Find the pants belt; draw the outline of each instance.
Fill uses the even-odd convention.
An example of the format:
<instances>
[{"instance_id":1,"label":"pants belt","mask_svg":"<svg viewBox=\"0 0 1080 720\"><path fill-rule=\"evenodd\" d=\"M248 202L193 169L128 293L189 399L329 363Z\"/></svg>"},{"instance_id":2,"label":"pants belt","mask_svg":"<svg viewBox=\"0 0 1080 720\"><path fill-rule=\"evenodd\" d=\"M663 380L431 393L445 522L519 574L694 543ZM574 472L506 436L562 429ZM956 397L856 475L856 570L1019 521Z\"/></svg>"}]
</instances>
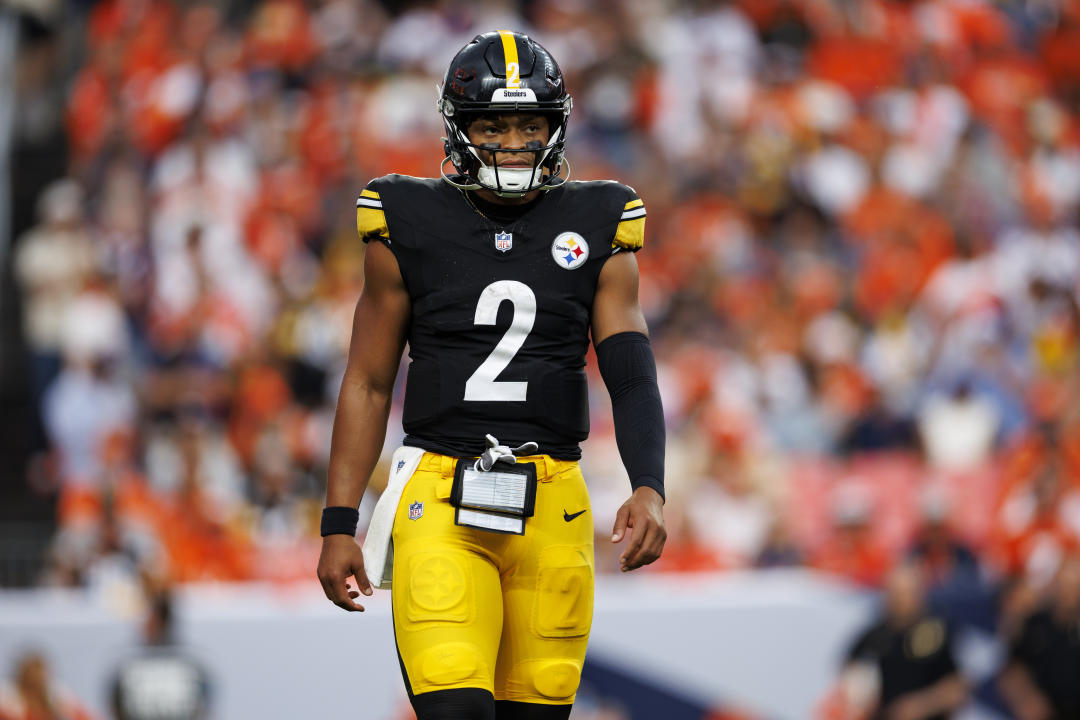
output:
<instances>
[{"instance_id":1,"label":"pants belt","mask_svg":"<svg viewBox=\"0 0 1080 720\"><path fill-rule=\"evenodd\" d=\"M517 458L519 462L534 463L536 467L538 480L542 482L554 481L561 475L578 469L578 462L571 460L558 460L546 455L534 455ZM434 471L446 476L453 475L460 458L438 454L426 451L419 465L419 470Z\"/></svg>"}]
</instances>

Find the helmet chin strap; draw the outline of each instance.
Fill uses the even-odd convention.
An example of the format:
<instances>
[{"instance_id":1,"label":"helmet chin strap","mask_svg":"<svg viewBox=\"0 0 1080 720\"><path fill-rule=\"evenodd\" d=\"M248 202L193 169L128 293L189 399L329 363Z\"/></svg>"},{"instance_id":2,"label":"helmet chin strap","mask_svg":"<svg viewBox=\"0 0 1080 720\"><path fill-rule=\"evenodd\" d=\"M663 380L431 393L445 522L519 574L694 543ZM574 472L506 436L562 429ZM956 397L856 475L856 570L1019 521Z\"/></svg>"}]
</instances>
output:
<instances>
[{"instance_id":1,"label":"helmet chin strap","mask_svg":"<svg viewBox=\"0 0 1080 720\"><path fill-rule=\"evenodd\" d=\"M518 197L538 187L543 179L543 168L538 166L534 168L526 169L499 168L482 164L477 174L479 183L501 197Z\"/></svg>"},{"instance_id":2,"label":"helmet chin strap","mask_svg":"<svg viewBox=\"0 0 1080 720\"><path fill-rule=\"evenodd\" d=\"M477 183L473 182L463 183L454 178L465 177L457 174L450 176L447 172L446 167L448 163L452 163L452 157L446 156L440 164L440 175L442 179L450 185L460 190L472 190L485 189Z\"/></svg>"}]
</instances>

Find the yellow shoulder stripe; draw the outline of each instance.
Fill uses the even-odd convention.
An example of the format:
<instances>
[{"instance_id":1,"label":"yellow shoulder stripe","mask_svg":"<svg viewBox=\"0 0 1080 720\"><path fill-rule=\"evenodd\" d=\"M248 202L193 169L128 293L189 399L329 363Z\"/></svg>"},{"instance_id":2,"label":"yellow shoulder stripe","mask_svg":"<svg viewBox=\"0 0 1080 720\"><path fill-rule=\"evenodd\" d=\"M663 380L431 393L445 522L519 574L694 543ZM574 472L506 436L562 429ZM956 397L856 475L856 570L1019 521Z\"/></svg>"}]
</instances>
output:
<instances>
[{"instance_id":1,"label":"yellow shoulder stripe","mask_svg":"<svg viewBox=\"0 0 1080 720\"><path fill-rule=\"evenodd\" d=\"M639 207L643 206L643 200L639 198L638 199L632 200L626 203L624 207L624 211L633 209Z\"/></svg>"},{"instance_id":2,"label":"yellow shoulder stripe","mask_svg":"<svg viewBox=\"0 0 1080 720\"><path fill-rule=\"evenodd\" d=\"M380 198L378 193L369 189L365 189L360 192L360 197L369 198L379 200Z\"/></svg>"},{"instance_id":3,"label":"yellow shoulder stripe","mask_svg":"<svg viewBox=\"0 0 1080 720\"><path fill-rule=\"evenodd\" d=\"M644 243L644 236L645 216L643 215L635 218L621 221L618 225L616 233L611 246L628 250L635 251L641 248Z\"/></svg>"},{"instance_id":4,"label":"yellow shoulder stripe","mask_svg":"<svg viewBox=\"0 0 1080 720\"><path fill-rule=\"evenodd\" d=\"M364 239L368 239L375 237L389 239L389 233L385 215L382 209L359 206L357 209L357 228L359 236Z\"/></svg>"}]
</instances>

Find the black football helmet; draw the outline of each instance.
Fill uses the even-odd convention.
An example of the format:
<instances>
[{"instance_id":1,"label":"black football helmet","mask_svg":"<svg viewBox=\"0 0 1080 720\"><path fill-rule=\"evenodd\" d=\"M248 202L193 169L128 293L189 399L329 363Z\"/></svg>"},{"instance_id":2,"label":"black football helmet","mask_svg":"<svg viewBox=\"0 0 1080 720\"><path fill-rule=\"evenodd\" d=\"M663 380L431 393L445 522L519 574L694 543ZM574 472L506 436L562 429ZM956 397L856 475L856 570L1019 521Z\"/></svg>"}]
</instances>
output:
<instances>
[{"instance_id":1,"label":"black football helmet","mask_svg":"<svg viewBox=\"0 0 1080 720\"><path fill-rule=\"evenodd\" d=\"M561 180L566 128L572 104L560 69L551 54L538 43L523 33L507 31L494 31L478 35L455 55L445 74L437 107L443 118L447 135L444 141L443 179L462 189L487 189L503 196L519 196L537 189L548 189ZM497 148L470 143L467 127L478 116L486 114L534 112L545 115L549 121L550 135L546 147L534 140L525 149L498 150L502 152L532 153L534 159L530 169L510 169L487 165L481 161L478 150L490 151ZM452 162L458 174L452 178L445 173L446 162Z\"/></svg>"}]
</instances>

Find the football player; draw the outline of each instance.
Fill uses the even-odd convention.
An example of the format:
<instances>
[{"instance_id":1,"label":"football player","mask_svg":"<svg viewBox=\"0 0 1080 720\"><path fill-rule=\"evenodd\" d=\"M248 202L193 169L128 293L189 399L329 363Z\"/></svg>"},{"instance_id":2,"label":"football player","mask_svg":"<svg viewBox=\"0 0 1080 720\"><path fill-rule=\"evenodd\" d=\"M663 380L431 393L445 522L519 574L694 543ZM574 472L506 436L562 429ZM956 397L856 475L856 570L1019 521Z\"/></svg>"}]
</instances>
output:
<instances>
[{"instance_id":1,"label":"football player","mask_svg":"<svg viewBox=\"0 0 1080 720\"><path fill-rule=\"evenodd\" d=\"M667 537L662 516L665 430L654 361L638 299L638 271L634 253L642 247L646 208L631 188L612 181L572 182L564 178L564 142L572 103L556 61L543 47L524 34L503 31L480 34L457 53L446 72L438 105L446 127L444 170L436 180L392 175L373 180L357 199L358 233L367 244L365 288L356 308L352 339L335 418L318 574L328 598L346 610L364 610L356 599L376 587L391 587L395 637L406 687L419 720L567 719L579 683L592 617L594 577L593 525L585 482L579 469L580 445L589 432L585 360L590 334L612 402L617 443L633 489L615 519L612 542L629 538L620 557L621 570L630 571L657 560ZM407 341L410 352L403 419L406 440L393 457L389 483L375 508L362 550L354 540L360 500L382 449L397 368Z\"/></svg>"}]
</instances>

